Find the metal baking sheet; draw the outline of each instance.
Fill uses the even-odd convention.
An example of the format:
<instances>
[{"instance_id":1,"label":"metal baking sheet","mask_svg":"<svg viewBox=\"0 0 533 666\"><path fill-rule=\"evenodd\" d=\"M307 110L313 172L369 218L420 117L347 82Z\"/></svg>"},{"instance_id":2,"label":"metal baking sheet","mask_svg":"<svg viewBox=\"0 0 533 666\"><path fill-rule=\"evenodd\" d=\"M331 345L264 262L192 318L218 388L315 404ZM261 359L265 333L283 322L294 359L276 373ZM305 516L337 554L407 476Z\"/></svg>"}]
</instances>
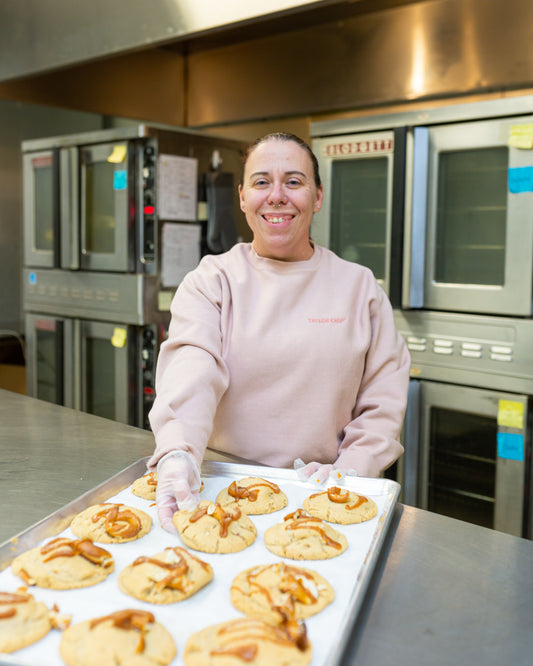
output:
<instances>
[{"instance_id":1,"label":"metal baking sheet","mask_svg":"<svg viewBox=\"0 0 533 666\"><path fill-rule=\"evenodd\" d=\"M164 531L158 524L155 503L134 496L130 489L131 483L145 473L148 458L144 458L0 546L0 591L15 591L23 582L11 573L9 565L15 556L58 535L74 538L68 526L75 515L90 505L105 501L120 502L143 510L153 518L152 531L140 540L123 544L103 544L104 548L111 552L115 561L115 570L105 581L89 588L56 591L31 586L30 592L50 608L56 603L61 613L72 616L72 624L126 608L139 608L151 611L173 636L178 653L171 666L183 666L183 651L189 635L209 625L242 616L231 604L229 591L233 577L250 566L280 561L317 571L327 579L335 590L335 600L320 613L306 620L308 636L313 646L312 666L338 666L344 649L352 631L400 492L400 485L392 480L346 477L339 485L372 498L378 504L378 516L362 524L332 526L346 536L349 546L343 554L328 560L293 560L276 557L263 544L263 534L267 528L282 521L284 516L298 508L309 494L318 490L315 486L299 480L293 470L222 462L204 461L202 468L204 487L200 497L214 501L218 492L233 480L250 476L260 476L278 484L288 497L288 506L283 510L267 515L251 516L258 533L254 544L240 553L228 554L211 554L194 551L200 558L210 563L214 570L214 580L190 599L174 604L157 605L141 602L121 592L116 583L119 572L140 555L153 555L168 546L182 545L180 538ZM60 632L53 629L47 636L37 643L10 655L0 655L0 664L7 666L64 666L59 654Z\"/></svg>"}]
</instances>

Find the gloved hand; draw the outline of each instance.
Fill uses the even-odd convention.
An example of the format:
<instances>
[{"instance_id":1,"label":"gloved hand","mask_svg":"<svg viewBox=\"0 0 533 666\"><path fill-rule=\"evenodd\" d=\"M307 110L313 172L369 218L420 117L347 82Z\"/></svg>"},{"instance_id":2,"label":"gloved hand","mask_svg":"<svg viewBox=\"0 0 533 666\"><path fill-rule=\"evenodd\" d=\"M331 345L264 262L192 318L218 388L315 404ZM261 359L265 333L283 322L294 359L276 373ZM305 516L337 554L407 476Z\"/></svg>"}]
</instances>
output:
<instances>
[{"instance_id":1,"label":"gloved hand","mask_svg":"<svg viewBox=\"0 0 533 666\"><path fill-rule=\"evenodd\" d=\"M294 469L296 470L298 478L303 481L309 481L319 486L329 480L340 483L345 476L357 476L357 472L353 469L336 468L334 464L323 464L316 462L311 462L306 464L299 458L294 461Z\"/></svg>"},{"instance_id":2,"label":"gloved hand","mask_svg":"<svg viewBox=\"0 0 533 666\"><path fill-rule=\"evenodd\" d=\"M156 500L158 517L162 527L169 532L177 533L172 521L173 514L177 509L192 510L200 500L199 493L201 482L199 469L192 455L184 451L171 451L162 457L157 464L157 477Z\"/></svg>"}]
</instances>

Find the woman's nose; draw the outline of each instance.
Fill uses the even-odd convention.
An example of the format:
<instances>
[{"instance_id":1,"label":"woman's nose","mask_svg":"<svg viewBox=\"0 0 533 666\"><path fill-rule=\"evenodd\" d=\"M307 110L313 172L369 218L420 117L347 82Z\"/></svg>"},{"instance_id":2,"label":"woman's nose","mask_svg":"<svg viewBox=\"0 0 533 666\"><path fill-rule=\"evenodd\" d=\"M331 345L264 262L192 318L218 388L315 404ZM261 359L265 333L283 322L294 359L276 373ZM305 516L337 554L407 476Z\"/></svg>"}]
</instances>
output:
<instances>
[{"instance_id":1,"label":"woman's nose","mask_svg":"<svg viewBox=\"0 0 533 666\"><path fill-rule=\"evenodd\" d=\"M279 183L274 183L271 190L269 194L269 203L272 205L278 205L287 202L287 198L283 186Z\"/></svg>"}]
</instances>

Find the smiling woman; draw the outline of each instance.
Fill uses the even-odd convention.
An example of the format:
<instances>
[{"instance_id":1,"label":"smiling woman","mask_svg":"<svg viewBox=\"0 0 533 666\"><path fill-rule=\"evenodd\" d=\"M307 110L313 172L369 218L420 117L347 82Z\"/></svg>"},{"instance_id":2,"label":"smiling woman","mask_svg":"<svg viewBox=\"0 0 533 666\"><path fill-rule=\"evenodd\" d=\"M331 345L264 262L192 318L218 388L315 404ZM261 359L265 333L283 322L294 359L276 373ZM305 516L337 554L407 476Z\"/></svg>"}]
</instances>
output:
<instances>
[{"instance_id":1,"label":"smiling woman","mask_svg":"<svg viewBox=\"0 0 533 666\"><path fill-rule=\"evenodd\" d=\"M253 234L253 243L240 243L224 254L204 257L199 266L185 277L172 302L170 332L159 353L156 380L156 398L149 418L157 445L148 467L159 472L156 499L161 525L173 532L172 516L177 507L190 509L199 501L200 465L207 447L271 466L286 467L298 466L300 475L322 484L332 474L336 481L346 472L376 477L404 452L398 440L406 404L410 355L395 328L391 305L369 269L342 259L311 241L309 231L313 215L320 207L324 196L315 155L299 137L280 133L265 136L250 146L245 157L243 180L239 188L240 204Z\"/></svg>"},{"instance_id":2,"label":"smiling woman","mask_svg":"<svg viewBox=\"0 0 533 666\"><path fill-rule=\"evenodd\" d=\"M244 168L243 183L239 186L240 204L254 237L253 247L260 256L286 261L295 261L309 259L313 253L309 232L313 214L320 209L324 192L318 176L318 168L313 165L314 156L305 145L293 139L291 134L270 134L254 144L248 151Z\"/></svg>"}]
</instances>

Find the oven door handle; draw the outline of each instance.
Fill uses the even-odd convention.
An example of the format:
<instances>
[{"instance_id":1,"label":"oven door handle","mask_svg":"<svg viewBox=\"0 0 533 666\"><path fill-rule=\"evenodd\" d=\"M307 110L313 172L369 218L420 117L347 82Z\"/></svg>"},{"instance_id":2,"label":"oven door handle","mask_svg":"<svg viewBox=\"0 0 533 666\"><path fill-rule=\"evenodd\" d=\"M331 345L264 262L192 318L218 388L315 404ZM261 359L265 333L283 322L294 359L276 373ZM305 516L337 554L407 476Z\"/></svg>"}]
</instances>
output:
<instances>
[{"instance_id":1,"label":"oven door handle","mask_svg":"<svg viewBox=\"0 0 533 666\"><path fill-rule=\"evenodd\" d=\"M390 247L389 298L393 307L402 307L403 253L404 239L405 199L406 173L407 127L399 127L394 129L394 145L392 189L391 228Z\"/></svg>"},{"instance_id":2,"label":"oven door handle","mask_svg":"<svg viewBox=\"0 0 533 666\"><path fill-rule=\"evenodd\" d=\"M413 308L421 308L424 304L424 297L427 213L428 172L429 162L429 131L427 127L415 127L414 132L413 165L412 178L412 199L409 252L408 262L408 300L405 306Z\"/></svg>"},{"instance_id":3,"label":"oven door handle","mask_svg":"<svg viewBox=\"0 0 533 666\"><path fill-rule=\"evenodd\" d=\"M78 271L80 267L79 254L79 176L77 147L60 148L60 209L61 231L61 268Z\"/></svg>"}]
</instances>

